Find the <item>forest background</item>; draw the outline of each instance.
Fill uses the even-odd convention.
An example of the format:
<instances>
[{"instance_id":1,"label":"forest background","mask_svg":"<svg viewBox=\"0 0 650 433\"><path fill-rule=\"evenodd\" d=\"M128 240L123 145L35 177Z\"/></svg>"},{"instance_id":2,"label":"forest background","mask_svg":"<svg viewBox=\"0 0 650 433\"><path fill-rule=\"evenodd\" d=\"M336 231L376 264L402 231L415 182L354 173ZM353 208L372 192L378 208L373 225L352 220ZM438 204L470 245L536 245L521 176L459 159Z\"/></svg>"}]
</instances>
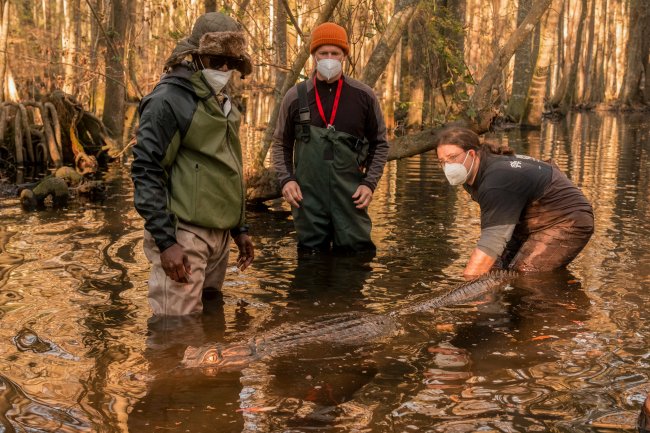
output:
<instances>
[{"instance_id":1,"label":"forest background","mask_svg":"<svg viewBox=\"0 0 650 433\"><path fill-rule=\"evenodd\" d=\"M391 139L390 160L430 150L436 129L452 121L462 121L478 132L505 125L539 126L544 117L561 117L571 110L647 110L650 103L650 2L644 0L324 0L239 0L234 2L185 0L3 0L0 33L0 71L2 107L0 123L0 161L19 151L29 160L26 138L47 140L47 108L42 104L57 95L73 107L72 113L59 113L60 133L52 135L60 147L84 147L84 135L74 130L83 115L99 122L102 142L124 147L132 140L138 117L132 114L138 101L154 87L163 71L161 67L178 40L188 35L197 16L207 11L222 11L236 18L245 27L255 72L244 80L234 79L231 90L244 112L244 125L260 132L247 163L249 198L266 199L279 194L268 172L268 149L280 102L286 90L313 70L308 50L311 29L321 22L333 20L348 30L351 48L345 71L373 87L380 99ZM40 107L41 115L35 115L24 107ZM21 125L25 125L25 132L16 140ZM66 158L53 161L49 164L62 165ZM59 103L59 112L67 109Z\"/></svg>"}]
</instances>

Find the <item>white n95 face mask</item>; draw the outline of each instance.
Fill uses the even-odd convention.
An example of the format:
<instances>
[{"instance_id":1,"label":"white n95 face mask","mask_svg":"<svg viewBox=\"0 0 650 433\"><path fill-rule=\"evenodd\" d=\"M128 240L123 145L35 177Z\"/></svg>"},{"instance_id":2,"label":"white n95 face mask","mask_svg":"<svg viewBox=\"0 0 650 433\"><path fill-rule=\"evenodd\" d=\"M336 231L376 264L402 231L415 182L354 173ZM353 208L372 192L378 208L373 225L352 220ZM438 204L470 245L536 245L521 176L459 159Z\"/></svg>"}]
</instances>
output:
<instances>
[{"instance_id":1,"label":"white n95 face mask","mask_svg":"<svg viewBox=\"0 0 650 433\"><path fill-rule=\"evenodd\" d=\"M467 153L463 163L445 163L443 169L444 172L447 179L451 185L460 185L465 183L474 164L475 156L473 160L469 170L465 168L464 164L466 160L469 153Z\"/></svg>"},{"instance_id":2,"label":"white n95 face mask","mask_svg":"<svg viewBox=\"0 0 650 433\"><path fill-rule=\"evenodd\" d=\"M219 94L227 84L230 79L232 74L232 70L224 71L217 70L213 69L203 69L202 71L203 75L210 86L214 90L215 94Z\"/></svg>"},{"instance_id":3,"label":"white n95 face mask","mask_svg":"<svg viewBox=\"0 0 650 433\"><path fill-rule=\"evenodd\" d=\"M342 64L340 60L328 58L317 61L317 70L321 75L325 77L327 81L338 75L342 70Z\"/></svg>"}]
</instances>

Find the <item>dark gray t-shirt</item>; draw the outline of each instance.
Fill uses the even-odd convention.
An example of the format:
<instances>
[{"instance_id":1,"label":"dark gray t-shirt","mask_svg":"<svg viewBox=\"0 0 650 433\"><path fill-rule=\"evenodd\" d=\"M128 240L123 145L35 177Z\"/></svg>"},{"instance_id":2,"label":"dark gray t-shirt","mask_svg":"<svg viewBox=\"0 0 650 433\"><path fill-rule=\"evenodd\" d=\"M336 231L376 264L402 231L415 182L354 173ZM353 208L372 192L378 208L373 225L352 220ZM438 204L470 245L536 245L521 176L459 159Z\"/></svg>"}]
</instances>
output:
<instances>
[{"instance_id":1,"label":"dark gray t-shirt","mask_svg":"<svg viewBox=\"0 0 650 433\"><path fill-rule=\"evenodd\" d=\"M580 218L585 212L593 216L591 205L577 186L551 162L544 162L525 155L504 155L482 154L481 164L473 185L463 185L474 201L478 202L481 209L481 235L477 247L490 256L495 258L503 252L507 243L513 235L523 238L534 232L545 230L557 224L563 224Z\"/></svg>"},{"instance_id":2,"label":"dark gray t-shirt","mask_svg":"<svg viewBox=\"0 0 650 433\"><path fill-rule=\"evenodd\" d=\"M487 159L484 153L480 167L473 185L464 185L465 189L480 206L481 212L481 229L490 228L488 227L516 224L520 221L523 212L527 205L542 197L546 187L551 183L552 165L525 155L488 155Z\"/></svg>"}]
</instances>

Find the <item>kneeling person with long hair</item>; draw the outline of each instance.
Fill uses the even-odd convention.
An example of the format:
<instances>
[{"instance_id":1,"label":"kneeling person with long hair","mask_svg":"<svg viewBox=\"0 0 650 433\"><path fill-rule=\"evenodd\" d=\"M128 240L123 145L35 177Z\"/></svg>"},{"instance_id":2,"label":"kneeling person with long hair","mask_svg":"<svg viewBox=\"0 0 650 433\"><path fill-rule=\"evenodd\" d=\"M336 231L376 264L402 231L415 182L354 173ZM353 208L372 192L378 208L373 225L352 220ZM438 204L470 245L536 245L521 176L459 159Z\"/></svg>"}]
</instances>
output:
<instances>
[{"instance_id":1,"label":"kneeling person with long hair","mask_svg":"<svg viewBox=\"0 0 650 433\"><path fill-rule=\"evenodd\" d=\"M578 187L550 160L546 162L524 155L516 155L511 148L481 142L477 134L467 128L449 127L442 130L436 142L437 157L451 185L461 185L480 206L481 214L481 235L476 247L472 252L464 271L466 277L480 275L495 267L529 272L534 271L549 271L563 267L570 263L586 245L594 231L594 217L591 205Z\"/></svg>"}]
</instances>

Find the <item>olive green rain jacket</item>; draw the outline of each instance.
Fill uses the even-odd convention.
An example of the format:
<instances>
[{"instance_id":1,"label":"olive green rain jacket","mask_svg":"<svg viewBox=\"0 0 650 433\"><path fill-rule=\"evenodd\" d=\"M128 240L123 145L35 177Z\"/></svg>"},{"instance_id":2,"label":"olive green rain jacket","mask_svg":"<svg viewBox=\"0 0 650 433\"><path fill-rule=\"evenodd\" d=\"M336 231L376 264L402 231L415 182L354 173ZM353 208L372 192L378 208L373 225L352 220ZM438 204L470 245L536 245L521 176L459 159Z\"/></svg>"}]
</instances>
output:
<instances>
[{"instance_id":1,"label":"olive green rain jacket","mask_svg":"<svg viewBox=\"0 0 650 433\"><path fill-rule=\"evenodd\" d=\"M193 71L185 65L178 65L171 73L164 75L153 91L142 100L139 107L140 121L137 133L137 143L133 149L132 178L135 186L134 199L136 209L145 220L145 229L151 233L161 252L176 242L175 232L177 220L204 227L229 230L235 234L245 223L245 194L241 146L238 134L241 116L234 104L227 116L199 71Z\"/></svg>"}]
</instances>

